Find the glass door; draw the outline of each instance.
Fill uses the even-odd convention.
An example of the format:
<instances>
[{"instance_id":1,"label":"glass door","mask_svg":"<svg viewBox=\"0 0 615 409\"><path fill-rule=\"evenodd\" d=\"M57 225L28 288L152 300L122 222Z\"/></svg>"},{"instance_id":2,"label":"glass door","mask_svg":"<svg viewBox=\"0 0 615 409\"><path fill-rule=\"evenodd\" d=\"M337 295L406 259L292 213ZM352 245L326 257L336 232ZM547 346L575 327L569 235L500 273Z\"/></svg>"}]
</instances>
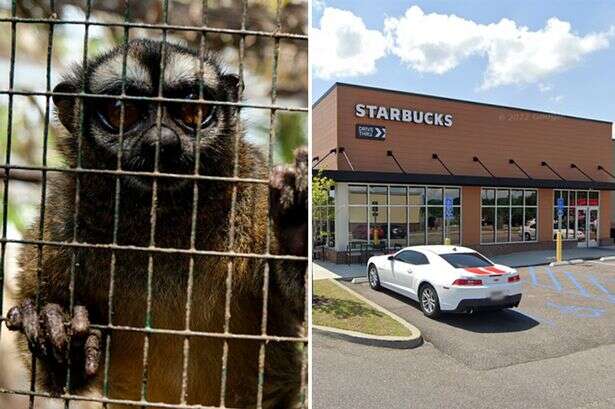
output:
<instances>
[{"instance_id":1,"label":"glass door","mask_svg":"<svg viewBox=\"0 0 615 409\"><path fill-rule=\"evenodd\" d=\"M588 247L587 234L587 207L577 207L576 216L576 232L578 243L578 247Z\"/></svg>"},{"instance_id":2,"label":"glass door","mask_svg":"<svg viewBox=\"0 0 615 409\"><path fill-rule=\"evenodd\" d=\"M598 208L593 208L591 207L588 209L589 213L589 217L588 221L589 225L587 226L588 236L588 247L597 247L599 243L598 237L599 225L599 212Z\"/></svg>"}]
</instances>

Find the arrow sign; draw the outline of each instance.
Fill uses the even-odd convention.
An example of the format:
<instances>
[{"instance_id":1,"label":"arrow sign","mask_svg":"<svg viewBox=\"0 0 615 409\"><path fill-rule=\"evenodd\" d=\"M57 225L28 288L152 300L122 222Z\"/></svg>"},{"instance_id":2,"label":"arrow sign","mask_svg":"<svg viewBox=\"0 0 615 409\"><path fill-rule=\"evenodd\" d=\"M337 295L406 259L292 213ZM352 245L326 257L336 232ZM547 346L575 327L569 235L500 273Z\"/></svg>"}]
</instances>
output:
<instances>
[{"instance_id":1,"label":"arrow sign","mask_svg":"<svg viewBox=\"0 0 615 409\"><path fill-rule=\"evenodd\" d=\"M386 138L386 127L369 125L356 125L356 137L360 139L385 140Z\"/></svg>"}]
</instances>

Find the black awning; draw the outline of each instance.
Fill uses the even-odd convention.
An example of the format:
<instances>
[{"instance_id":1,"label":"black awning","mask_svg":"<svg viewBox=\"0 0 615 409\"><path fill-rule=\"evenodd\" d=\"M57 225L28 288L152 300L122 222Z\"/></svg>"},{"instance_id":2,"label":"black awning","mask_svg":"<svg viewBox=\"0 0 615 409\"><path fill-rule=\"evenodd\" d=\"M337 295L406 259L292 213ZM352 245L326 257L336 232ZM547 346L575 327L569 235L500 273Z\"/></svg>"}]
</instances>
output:
<instances>
[{"instance_id":1,"label":"black awning","mask_svg":"<svg viewBox=\"0 0 615 409\"><path fill-rule=\"evenodd\" d=\"M418 174L382 172L358 171L322 170L323 175L338 182L361 183L386 183L409 184L440 185L475 186L496 187L525 188L579 189L584 190L615 190L615 183L611 182L566 180L552 179L536 179L480 176L433 174Z\"/></svg>"}]
</instances>

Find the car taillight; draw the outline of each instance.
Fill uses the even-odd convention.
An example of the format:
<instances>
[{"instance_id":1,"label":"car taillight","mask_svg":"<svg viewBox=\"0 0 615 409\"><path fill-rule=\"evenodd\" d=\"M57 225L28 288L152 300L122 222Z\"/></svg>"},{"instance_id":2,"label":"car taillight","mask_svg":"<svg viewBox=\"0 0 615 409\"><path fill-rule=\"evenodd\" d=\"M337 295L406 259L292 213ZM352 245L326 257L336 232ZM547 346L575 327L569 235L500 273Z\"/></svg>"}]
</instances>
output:
<instances>
[{"instance_id":1,"label":"car taillight","mask_svg":"<svg viewBox=\"0 0 615 409\"><path fill-rule=\"evenodd\" d=\"M453 283L452 285L465 286L479 286L483 285L482 280L476 279L456 279Z\"/></svg>"},{"instance_id":2,"label":"car taillight","mask_svg":"<svg viewBox=\"0 0 615 409\"><path fill-rule=\"evenodd\" d=\"M516 282L520 281L520 276L518 275L514 275L516 276L509 277L508 280L509 283Z\"/></svg>"}]
</instances>

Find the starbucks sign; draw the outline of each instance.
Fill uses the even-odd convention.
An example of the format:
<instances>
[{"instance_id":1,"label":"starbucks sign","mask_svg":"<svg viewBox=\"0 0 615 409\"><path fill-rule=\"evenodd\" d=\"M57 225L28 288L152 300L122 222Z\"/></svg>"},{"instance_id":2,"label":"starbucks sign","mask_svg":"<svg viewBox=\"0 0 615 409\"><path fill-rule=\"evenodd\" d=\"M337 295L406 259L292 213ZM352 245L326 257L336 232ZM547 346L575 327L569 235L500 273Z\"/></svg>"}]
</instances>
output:
<instances>
[{"instance_id":1,"label":"starbucks sign","mask_svg":"<svg viewBox=\"0 0 615 409\"><path fill-rule=\"evenodd\" d=\"M453 125L454 119L452 114L427 111L416 110L365 104L360 103L355 105L355 116L361 118L366 118L419 124L423 124L431 126L437 126L450 127Z\"/></svg>"}]
</instances>

